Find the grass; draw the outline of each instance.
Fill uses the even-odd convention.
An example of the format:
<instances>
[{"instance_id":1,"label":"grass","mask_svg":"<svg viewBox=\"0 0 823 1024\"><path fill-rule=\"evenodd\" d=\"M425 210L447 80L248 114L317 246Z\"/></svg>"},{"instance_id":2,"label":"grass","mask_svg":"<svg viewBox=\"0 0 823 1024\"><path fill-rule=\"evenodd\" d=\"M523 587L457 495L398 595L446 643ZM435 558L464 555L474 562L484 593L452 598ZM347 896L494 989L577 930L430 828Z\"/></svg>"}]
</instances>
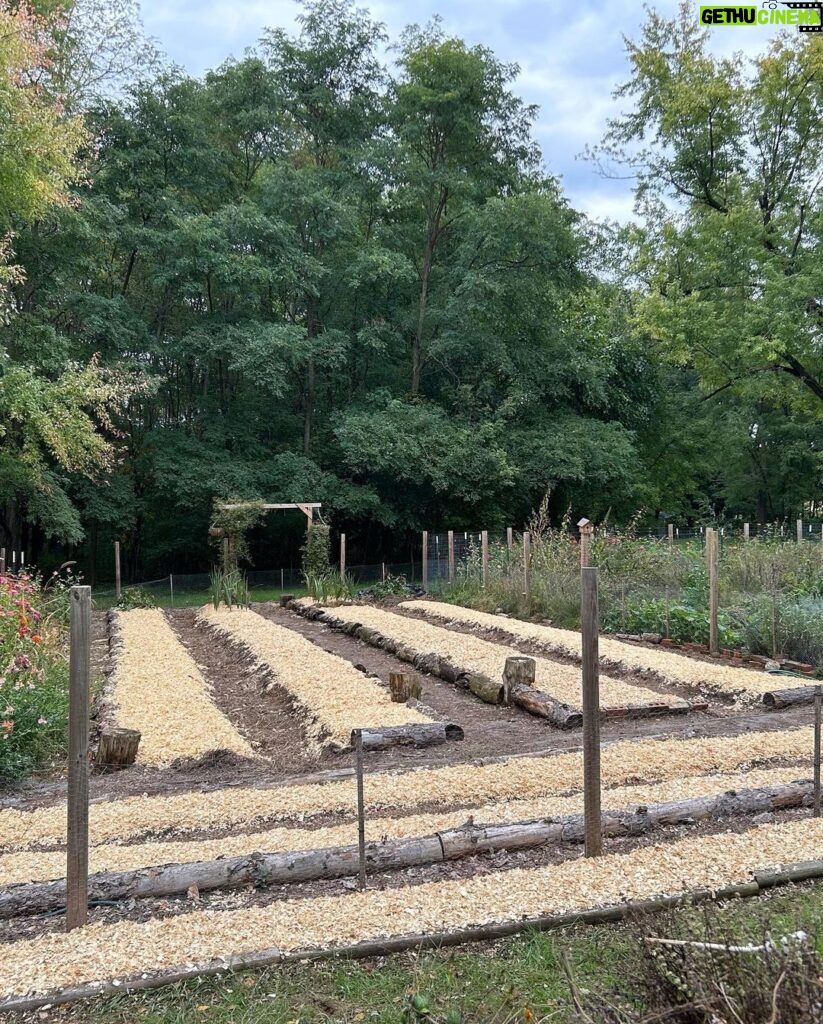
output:
<instances>
[{"instance_id":1,"label":"grass","mask_svg":"<svg viewBox=\"0 0 823 1024\"><path fill-rule=\"evenodd\" d=\"M186 608L201 607L212 602L212 594L210 587L191 591L175 592L173 602L168 587L161 589L147 588L158 608ZM261 602L278 601L283 594L289 594L299 597L306 597L308 592L305 586L300 585L282 590L278 587L250 587L250 596L252 603ZM94 604L97 609L106 610L117 606L113 593L106 591L94 596Z\"/></svg>"},{"instance_id":2,"label":"grass","mask_svg":"<svg viewBox=\"0 0 823 1024\"><path fill-rule=\"evenodd\" d=\"M382 1024L511 1024L515 1022L567 1024L577 1021L562 960L570 967L579 998L586 1002L591 993L605 994L630 1010L643 1010L643 990L637 981L647 969L640 937L655 930L700 936L708 928L715 938L720 931L733 934L736 941L761 941L767 928L775 938L801 927L811 934L823 932L822 886L807 884L754 900L739 900L718 908L682 910L667 918L656 917L631 924L569 927L550 933L528 934L492 944L437 951L401 954L377 960L307 963L185 983L129 997L123 996L39 1014L41 1019L102 1024L185 1024L197 1021L231 1024L352 1024L378 1021Z\"/></svg>"}]
</instances>

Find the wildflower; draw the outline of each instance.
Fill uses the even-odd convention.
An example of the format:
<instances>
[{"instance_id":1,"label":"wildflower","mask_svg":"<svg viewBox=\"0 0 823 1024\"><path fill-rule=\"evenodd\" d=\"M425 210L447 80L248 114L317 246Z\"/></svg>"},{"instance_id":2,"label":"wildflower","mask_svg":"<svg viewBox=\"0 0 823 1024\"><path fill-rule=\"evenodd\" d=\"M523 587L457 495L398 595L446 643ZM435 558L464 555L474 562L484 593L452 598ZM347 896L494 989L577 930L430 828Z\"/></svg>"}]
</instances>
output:
<instances>
[{"instance_id":1,"label":"wildflower","mask_svg":"<svg viewBox=\"0 0 823 1024\"><path fill-rule=\"evenodd\" d=\"M0 724L0 728L4 729L8 734L12 731L14 727L14 722L11 720L5 720Z\"/></svg>"},{"instance_id":2,"label":"wildflower","mask_svg":"<svg viewBox=\"0 0 823 1024\"><path fill-rule=\"evenodd\" d=\"M30 632L29 628L23 624L17 631L17 635L21 637L27 636Z\"/></svg>"},{"instance_id":3,"label":"wildflower","mask_svg":"<svg viewBox=\"0 0 823 1024\"><path fill-rule=\"evenodd\" d=\"M38 725L47 725L49 720L41 716L38 720Z\"/></svg>"},{"instance_id":4,"label":"wildflower","mask_svg":"<svg viewBox=\"0 0 823 1024\"><path fill-rule=\"evenodd\" d=\"M36 634L32 634L30 638L33 643L38 644L42 642L42 638L40 635L35 633Z\"/></svg>"}]
</instances>

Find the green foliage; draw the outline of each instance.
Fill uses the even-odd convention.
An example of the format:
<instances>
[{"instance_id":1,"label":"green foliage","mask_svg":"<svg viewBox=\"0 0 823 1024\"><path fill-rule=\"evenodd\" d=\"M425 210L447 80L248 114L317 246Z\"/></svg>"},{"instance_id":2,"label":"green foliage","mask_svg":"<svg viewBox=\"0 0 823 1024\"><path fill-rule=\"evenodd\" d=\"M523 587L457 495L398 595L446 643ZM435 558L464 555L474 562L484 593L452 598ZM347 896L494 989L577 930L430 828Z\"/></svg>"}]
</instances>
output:
<instances>
[{"instance_id":1,"label":"green foliage","mask_svg":"<svg viewBox=\"0 0 823 1024\"><path fill-rule=\"evenodd\" d=\"M405 575L395 575L388 573L384 579L376 582L368 587L369 594L374 598L379 600L387 597L398 596L408 596L413 593L413 589L409 585Z\"/></svg>"},{"instance_id":2,"label":"green foliage","mask_svg":"<svg viewBox=\"0 0 823 1024\"><path fill-rule=\"evenodd\" d=\"M156 600L152 594L144 588L137 586L131 586L123 589L119 600L116 606L119 610L127 610L153 608L157 606Z\"/></svg>"},{"instance_id":3,"label":"green foliage","mask_svg":"<svg viewBox=\"0 0 823 1024\"><path fill-rule=\"evenodd\" d=\"M327 571L323 573L306 573L305 578L309 596L320 603L353 600L356 590L355 580L347 574L342 575L335 571Z\"/></svg>"},{"instance_id":4,"label":"green foliage","mask_svg":"<svg viewBox=\"0 0 823 1024\"><path fill-rule=\"evenodd\" d=\"M62 589L56 586L51 604L37 579L25 573L0 575L0 785L22 777L41 766L64 746L68 709L68 667L62 606L58 596Z\"/></svg>"},{"instance_id":5,"label":"green foliage","mask_svg":"<svg viewBox=\"0 0 823 1024\"><path fill-rule=\"evenodd\" d=\"M301 549L303 574L307 582L311 578L323 578L330 575L330 528L324 524L315 522L307 530L304 543Z\"/></svg>"},{"instance_id":6,"label":"green foliage","mask_svg":"<svg viewBox=\"0 0 823 1024\"><path fill-rule=\"evenodd\" d=\"M217 568L212 571L210 579L210 586L211 600L216 611L223 603L228 608L248 608L250 601L248 583L245 574L238 569L225 570L221 568Z\"/></svg>"}]
</instances>

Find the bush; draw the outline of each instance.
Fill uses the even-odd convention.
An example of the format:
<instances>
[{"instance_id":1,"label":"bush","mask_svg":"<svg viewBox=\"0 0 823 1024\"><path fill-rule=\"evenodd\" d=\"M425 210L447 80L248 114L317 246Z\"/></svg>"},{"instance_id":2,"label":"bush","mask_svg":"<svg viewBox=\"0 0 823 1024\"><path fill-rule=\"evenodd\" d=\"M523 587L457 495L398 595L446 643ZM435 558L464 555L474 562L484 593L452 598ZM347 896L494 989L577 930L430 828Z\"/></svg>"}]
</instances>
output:
<instances>
[{"instance_id":1,"label":"bush","mask_svg":"<svg viewBox=\"0 0 823 1024\"><path fill-rule=\"evenodd\" d=\"M43 591L37 579L26 573L0 575L0 784L18 779L45 763L53 754L64 746L68 712L68 667L63 614L65 586L52 587L51 596Z\"/></svg>"},{"instance_id":2,"label":"bush","mask_svg":"<svg viewBox=\"0 0 823 1024\"><path fill-rule=\"evenodd\" d=\"M142 587L136 586L127 588L121 592L121 596L116 607L120 610L147 609L156 607L156 601L153 595Z\"/></svg>"},{"instance_id":3,"label":"bush","mask_svg":"<svg viewBox=\"0 0 823 1024\"><path fill-rule=\"evenodd\" d=\"M311 577L319 577L327 575L330 570L330 528L322 523L313 523L307 532L305 541L301 549L303 574L307 581Z\"/></svg>"}]
</instances>

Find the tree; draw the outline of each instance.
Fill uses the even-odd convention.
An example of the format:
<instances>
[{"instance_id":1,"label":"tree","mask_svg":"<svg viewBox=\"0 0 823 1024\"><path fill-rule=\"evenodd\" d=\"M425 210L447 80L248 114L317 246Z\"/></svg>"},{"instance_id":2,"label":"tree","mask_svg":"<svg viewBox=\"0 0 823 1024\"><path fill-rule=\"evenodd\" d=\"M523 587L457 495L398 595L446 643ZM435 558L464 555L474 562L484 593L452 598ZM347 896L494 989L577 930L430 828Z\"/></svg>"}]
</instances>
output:
<instances>
[{"instance_id":1,"label":"tree","mask_svg":"<svg viewBox=\"0 0 823 1024\"><path fill-rule=\"evenodd\" d=\"M694 367L706 392L718 396L727 392L819 417L823 411L823 357L819 341L823 322L823 261L821 257L821 182L823 178L823 40L811 33L777 38L766 53L747 64L741 56L719 59L707 54L707 34L698 27L691 8L683 6L677 20L649 14L640 42L627 46L632 76L618 91L619 97L634 100L634 109L612 122L599 158L625 161L638 176L637 197L648 226L637 252L635 270L642 292L637 309L637 328L663 345L671 358L681 365Z\"/></svg>"}]
</instances>

